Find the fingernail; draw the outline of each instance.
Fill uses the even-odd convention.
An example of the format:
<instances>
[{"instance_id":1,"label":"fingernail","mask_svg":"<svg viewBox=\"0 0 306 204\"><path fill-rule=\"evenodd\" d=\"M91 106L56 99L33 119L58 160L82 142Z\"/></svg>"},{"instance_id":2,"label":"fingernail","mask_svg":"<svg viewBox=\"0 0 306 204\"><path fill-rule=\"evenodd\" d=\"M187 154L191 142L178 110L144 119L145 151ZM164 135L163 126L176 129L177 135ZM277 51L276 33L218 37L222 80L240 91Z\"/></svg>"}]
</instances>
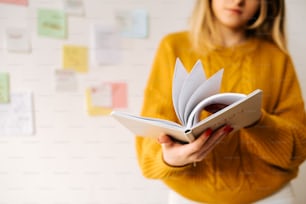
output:
<instances>
[{"instance_id":1,"label":"fingernail","mask_svg":"<svg viewBox=\"0 0 306 204\"><path fill-rule=\"evenodd\" d=\"M210 129L209 127L206 131L206 133L207 137L211 135L212 131L211 127Z\"/></svg>"},{"instance_id":2,"label":"fingernail","mask_svg":"<svg viewBox=\"0 0 306 204\"><path fill-rule=\"evenodd\" d=\"M230 132L234 129L229 125L227 125L226 127L225 125L224 132L230 133L228 132Z\"/></svg>"}]
</instances>

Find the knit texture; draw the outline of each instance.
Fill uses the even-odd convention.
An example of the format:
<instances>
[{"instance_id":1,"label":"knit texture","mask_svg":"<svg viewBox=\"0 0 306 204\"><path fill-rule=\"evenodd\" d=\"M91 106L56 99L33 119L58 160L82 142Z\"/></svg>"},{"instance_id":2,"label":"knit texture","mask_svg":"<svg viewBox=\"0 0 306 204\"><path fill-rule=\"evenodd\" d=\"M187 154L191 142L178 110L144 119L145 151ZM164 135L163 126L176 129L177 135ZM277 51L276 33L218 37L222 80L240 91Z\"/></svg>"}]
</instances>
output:
<instances>
[{"instance_id":1,"label":"knit texture","mask_svg":"<svg viewBox=\"0 0 306 204\"><path fill-rule=\"evenodd\" d=\"M250 203L270 195L282 187L297 176L299 165L306 159L306 121L304 104L296 74L290 56L284 53L273 44L262 40L252 39L240 45L229 48L220 48L203 56L192 51L187 32L168 34L162 40L156 54L145 91L142 112L142 116L156 117L178 122L172 103L171 95L172 87L172 80L176 58L179 57L189 72L199 58L202 62L207 78L224 67L224 72L221 87L221 92L236 92L248 94L256 89L263 89L262 114L261 118L257 124L228 135L225 139L222 140L206 158L195 166L189 165L182 167L172 167L163 162L161 146L153 139L136 136L136 147L139 164L145 178L160 179L167 185L175 191L189 199L200 202L224 204L236 204Z\"/></svg>"}]
</instances>

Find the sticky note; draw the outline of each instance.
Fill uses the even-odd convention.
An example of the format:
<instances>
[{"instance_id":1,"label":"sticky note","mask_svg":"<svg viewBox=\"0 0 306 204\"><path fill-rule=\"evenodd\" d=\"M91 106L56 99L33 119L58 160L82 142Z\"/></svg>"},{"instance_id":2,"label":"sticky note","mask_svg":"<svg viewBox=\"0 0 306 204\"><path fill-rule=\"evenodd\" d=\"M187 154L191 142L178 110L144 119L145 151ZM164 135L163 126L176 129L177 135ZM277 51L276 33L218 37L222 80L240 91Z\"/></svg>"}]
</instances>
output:
<instances>
[{"instance_id":1,"label":"sticky note","mask_svg":"<svg viewBox=\"0 0 306 204\"><path fill-rule=\"evenodd\" d=\"M74 70L75 71L84 73L88 71L88 48L86 47L80 46L66 45L64 46L63 47L63 68L66 69Z\"/></svg>"},{"instance_id":2,"label":"sticky note","mask_svg":"<svg viewBox=\"0 0 306 204\"><path fill-rule=\"evenodd\" d=\"M9 74L7 73L0 73L0 103L9 103L10 94L9 91Z\"/></svg>"},{"instance_id":3,"label":"sticky note","mask_svg":"<svg viewBox=\"0 0 306 204\"><path fill-rule=\"evenodd\" d=\"M112 84L112 107L115 108L127 108L127 84L124 82L115 82L113 83Z\"/></svg>"},{"instance_id":4,"label":"sticky note","mask_svg":"<svg viewBox=\"0 0 306 204\"><path fill-rule=\"evenodd\" d=\"M108 114L115 108L127 108L127 84L124 82L105 82L93 87L87 89L87 108L89 115L104 115Z\"/></svg>"},{"instance_id":5,"label":"sticky note","mask_svg":"<svg viewBox=\"0 0 306 204\"><path fill-rule=\"evenodd\" d=\"M12 4L21 5L25 6L28 5L28 0L0 0L0 3L5 3Z\"/></svg>"},{"instance_id":6,"label":"sticky note","mask_svg":"<svg viewBox=\"0 0 306 204\"><path fill-rule=\"evenodd\" d=\"M93 96L96 94L93 94L93 88L88 88L86 91L86 95L87 111L89 115L94 116L104 115L108 115L111 113L112 109L111 107L107 107L98 105L96 103L100 101L97 101L97 97L98 96ZM108 103L110 99L108 98L109 99L105 99L105 101L102 99L103 100L99 102L106 103ZM98 100L102 100L100 99L102 98L98 99Z\"/></svg>"},{"instance_id":7,"label":"sticky note","mask_svg":"<svg viewBox=\"0 0 306 204\"><path fill-rule=\"evenodd\" d=\"M122 36L126 37L137 38L144 38L148 36L148 14L146 10L137 9L135 10L118 11L116 14L116 21L119 29Z\"/></svg>"},{"instance_id":8,"label":"sticky note","mask_svg":"<svg viewBox=\"0 0 306 204\"><path fill-rule=\"evenodd\" d=\"M44 36L52 37L57 38L66 38L67 26L66 20L66 16L65 12L59 10L43 9L39 9L38 12L38 34Z\"/></svg>"}]
</instances>

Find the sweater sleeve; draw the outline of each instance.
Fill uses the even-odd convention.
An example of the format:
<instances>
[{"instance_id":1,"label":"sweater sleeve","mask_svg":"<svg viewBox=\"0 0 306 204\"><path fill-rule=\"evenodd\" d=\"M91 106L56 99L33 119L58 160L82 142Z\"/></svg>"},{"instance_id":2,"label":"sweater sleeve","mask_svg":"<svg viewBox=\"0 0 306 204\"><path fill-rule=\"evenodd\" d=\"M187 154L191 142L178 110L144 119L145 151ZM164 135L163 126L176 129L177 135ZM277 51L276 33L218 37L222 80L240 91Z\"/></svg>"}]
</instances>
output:
<instances>
[{"instance_id":1,"label":"sweater sleeve","mask_svg":"<svg viewBox=\"0 0 306 204\"><path fill-rule=\"evenodd\" d=\"M175 61L175 55L173 50L169 43L169 39L165 37L160 44L155 57L145 91L144 96L144 100L141 114L145 116L165 119L178 122L172 103L172 78ZM190 166L180 167L172 167L168 165L163 161L161 145L154 139L138 136L136 136L136 151L139 165L144 176L148 178L156 178L160 179L177 175L183 172L186 168L190 168Z\"/></svg>"},{"instance_id":2,"label":"sweater sleeve","mask_svg":"<svg viewBox=\"0 0 306 204\"><path fill-rule=\"evenodd\" d=\"M292 170L297 168L306 159L306 121L304 104L297 77L296 75L290 58L287 59L282 78L279 84L280 92L275 92L276 101L274 110L269 112L263 109L262 112L262 117L257 125L242 130L241 134L250 152L257 156L269 165L285 170Z\"/></svg>"}]
</instances>

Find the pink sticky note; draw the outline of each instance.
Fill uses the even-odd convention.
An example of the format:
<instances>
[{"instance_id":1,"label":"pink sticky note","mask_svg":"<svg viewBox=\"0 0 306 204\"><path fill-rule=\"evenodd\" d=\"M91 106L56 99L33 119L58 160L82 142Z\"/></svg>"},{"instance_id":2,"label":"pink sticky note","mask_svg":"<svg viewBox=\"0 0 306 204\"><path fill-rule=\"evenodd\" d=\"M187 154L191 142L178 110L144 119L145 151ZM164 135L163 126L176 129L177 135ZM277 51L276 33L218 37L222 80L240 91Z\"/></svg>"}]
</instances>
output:
<instances>
[{"instance_id":1,"label":"pink sticky note","mask_svg":"<svg viewBox=\"0 0 306 204\"><path fill-rule=\"evenodd\" d=\"M5 3L14 4L27 6L28 4L28 0L0 0L0 3Z\"/></svg>"},{"instance_id":2,"label":"pink sticky note","mask_svg":"<svg viewBox=\"0 0 306 204\"><path fill-rule=\"evenodd\" d=\"M112 83L112 102L113 108L126 108L127 106L127 84L122 82L114 82L116 83Z\"/></svg>"}]
</instances>

